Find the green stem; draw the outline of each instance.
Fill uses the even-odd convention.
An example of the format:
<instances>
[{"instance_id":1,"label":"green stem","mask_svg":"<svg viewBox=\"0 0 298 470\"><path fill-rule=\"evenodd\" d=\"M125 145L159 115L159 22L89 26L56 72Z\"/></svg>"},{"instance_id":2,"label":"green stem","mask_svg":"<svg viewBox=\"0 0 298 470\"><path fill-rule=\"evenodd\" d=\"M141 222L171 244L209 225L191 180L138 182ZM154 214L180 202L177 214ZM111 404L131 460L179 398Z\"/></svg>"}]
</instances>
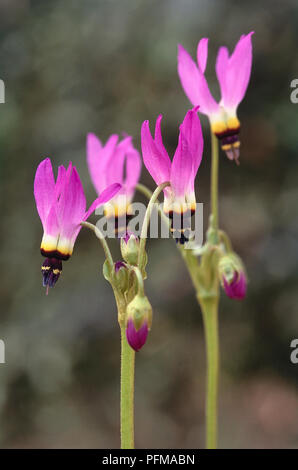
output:
<instances>
[{"instance_id":1,"label":"green stem","mask_svg":"<svg viewBox=\"0 0 298 470\"><path fill-rule=\"evenodd\" d=\"M126 339L126 328L125 321L126 303L124 299L120 298L115 289L115 286L112 285L114 291L118 312L118 318L121 330L121 368L120 391L120 423L121 445L121 449L134 449L134 381L135 359L135 352L129 345ZM99 229L94 225L88 222L82 222L81 225L92 230L100 241L104 250L107 261L109 264L111 269L114 269L114 263L112 255L107 242Z\"/></svg>"},{"instance_id":2,"label":"green stem","mask_svg":"<svg viewBox=\"0 0 298 470\"><path fill-rule=\"evenodd\" d=\"M135 353L128 343L126 337L125 324L121 328L121 373L120 396L120 417L121 427L120 425L121 433L121 449L134 449L134 380L135 358Z\"/></svg>"},{"instance_id":3,"label":"green stem","mask_svg":"<svg viewBox=\"0 0 298 470\"><path fill-rule=\"evenodd\" d=\"M218 244L218 184L218 175L219 153L218 139L211 130L211 201L212 223L212 227L215 232L214 242Z\"/></svg>"},{"instance_id":4,"label":"green stem","mask_svg":"<svg viewBox=\"0 0 298 470\"><path fill-rule=\"evenodd\" d=\"M207 365L206 396L206 448L209 449L216 449L217 445L217 419L218 397L218 386L219 364L219 345L218 322L218 298L216 295L212 295L205 297L198 295L198 299L202 310L205 334L206 347Z\"/></svg>"},{"instance_id":5,"label":"green stem","mask_svg":"<svg viewBox=\"0 0 298 470\"><path fill-rule=\"evenodd\" d=\"M168 186L170 186L170 182L166 182L161 184L156 188L151 197L148 204L144 218L144 219L142 227L140 239L140 243L138 259L138 265L141 270L143 268L143 264L145 257L145 250L147 238L147 234L150 221L150 219L153 207L153 204L157 201L158 197L163 190Z\"/></svg>"}]
</instances>

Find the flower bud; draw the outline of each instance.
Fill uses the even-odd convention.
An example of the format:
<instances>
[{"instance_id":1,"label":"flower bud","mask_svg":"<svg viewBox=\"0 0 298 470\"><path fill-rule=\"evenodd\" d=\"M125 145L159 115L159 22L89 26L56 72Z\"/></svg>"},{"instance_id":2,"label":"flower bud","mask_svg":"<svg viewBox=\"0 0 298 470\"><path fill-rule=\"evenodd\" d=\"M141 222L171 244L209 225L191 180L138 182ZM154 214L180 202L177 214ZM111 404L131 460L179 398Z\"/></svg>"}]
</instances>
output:
<instances>
[{"instance_id":1,"label":"flower bud","mask_svg":"<svg viewBox=\"0 0 298 470\"><path fill-rule=\"evenodd\" d=\"M132 233L127 232L125 236L121 238L120 246L123 259L129 264L135 266L136 266L138 261L139 247L139 240L137 236L136 236Z\"/></svg>"},{"instance_id":2,"label":"flower bud","mask_svg":"<svg viewBox=\"0 0 298 470\"><path fill-rule=\"evenodd\" d=\"M228 297L232 299L242 300L246 294L246 283L247 285L246 277L242 263L240 259L234 254L233 254L222 257L219 263L219 273L222 285Z\"/></svg>"},{"instance_id":3,"label":"flower bud","mask_svg":"<svg viewBox=\"0 0 298 470\"><path fill-rule=\"evenodd\" d=\"M117 261L115 264L115 276L117 283L119 289L123 292L127 291L128 287L128 285L129 275L128 270L125 265L122 261Z\"/></svg>"},{"instance_id":4,"label":"flower bud","mask_svg":"<svg viewBox=\"0 0 298 470\"><path fill-rule=\"evenodd\" d=\"M139 351L145 343L152 323L152 308L150 303L147 297L139 294L137 294L132 301L128 304L126 314L126 334L127 340L129 344L135 351Z\"/></svg>"}]
</instances>

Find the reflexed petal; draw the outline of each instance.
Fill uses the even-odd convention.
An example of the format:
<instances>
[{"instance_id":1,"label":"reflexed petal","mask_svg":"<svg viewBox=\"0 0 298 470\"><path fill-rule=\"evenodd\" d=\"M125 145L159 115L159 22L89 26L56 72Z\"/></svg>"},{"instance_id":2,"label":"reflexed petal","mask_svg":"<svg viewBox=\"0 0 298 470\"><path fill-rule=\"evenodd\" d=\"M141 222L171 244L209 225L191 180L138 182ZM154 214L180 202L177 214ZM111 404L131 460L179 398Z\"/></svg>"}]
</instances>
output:
<instances>
[{"instance_id":1,"label":"reflexed petal","mask_svg":"<svg viewBox=\"0 0 298 470\"><path fill-rule=\"evenodd\" d=\"M189 144L184 133L180 130L178 145L175 154L173 158L171 170L171 175L170 179L172 188L174 192L176 198L183 197L187 192L190 182L192 178L193 166L192 158L190 158Z\"/></svg>"},{"instance_id":2,"label":"reflexed petal","mask_svg":"<svg viewBox=\"0 0 298 470\"><path fill-rule=\"evenodd\" d=\"M123 185L124 170L124 166L127 152L131 147L131 137L127 136L116 146L106 168L106 179L108 184L117 183Z\"/></svg>"},{"instance_id":3,"label":"reflexed petal","mask_svg":"<svg viewBox=\"0 0 298 470\"><path fill-rule=\"evenodd\" d=\"M142 125L141 132L141 142L143 158L144 163L147 169L156 183L158 185L169 180L170 176L171 161L167 154L166 155L159 144L158 148L152 137L149 127L149 121L145 121Z\"/></svg>"},{"instance_id":4,"label":"reflexed petal","mask_svg":"<svg viewBox=\"0 0 298 470\"><path fill-rule=\"evenodd\" d=\"M43 225L44 226L49 212L51 208L55 201L55 182L51 162L49 158L45 158L39 165L36 171L34 182L34 193L36 204L37 210L40 218Z\"/></svg>"},{"instance_id":5,"label":"reflexed petal","mask_svg":"<svg viewBox=\"0 0 298 470\"><path fill-rule=\"evenodd\" d=\"M183 122L180 127L180 130L186 138L188 145L189 158L192 160L192 177L190 181L190 187L193 188L193 183L195 178L202 159L203 147L203 139L202 130L199 118L197 114L198 106L187 112Z\"/></svg>"},{"instance_id":6,"label":"reflexed petal","mask_svg":"<svg viewBox=\"0 0 298 470\"><path fill-rule=\"evenodd\" d=\"M110 136L110 137L104 146L102 146L101 141L94 134L90 133L87 136L87 162L90 176L93 184L98 194L109 184L107 177L107 165L115 150L116 145L118 140L118 136L114 134Z\"/></svg>"},{"instance_id":7,"label":"reflexed petal","mask_svg":"<svg viewBox=\"0 0 298 470\"><path fill-rule=\"evenodd\" d=\"M167 151L164 146L161 131L161 127L162 115L160 114L157 119L156 121L155 130L154 142L155 142L157 148L162 155L165 162L168 163L170 159Z\"/></svg>"},{"instance_id":8,"label":"reflexed petal","mask_svg":"<svg viewBox=\"0 0 298 470\"><path fill-rule=\"evenodd\" d=\"M93 202L88 210L84 215L81 220L81 221L85 221L95 210L100 205L104 204L114 197L119 191L121 189L121 185L118 183L114 183L102 191L101 195Z\"/></svg>"},{"instance_id":9,"label":"reflexed petal","mask_svg":"<svg viewBox=\"0 0 298 470\"><path fill-rule=\"evenodd\" d=\"M132 197L133 193L138 182L140 177L141 169L141 158L139 152L131 146L131 148L128 152L126 158L126 177L125 184L126 192Z\"/></svg>"},{"instance_id":10,"label":"reflexed petal","mask_svg":"<svg viewBox=\"0 0 298 470\"><path fill-rule=\"evenodd\" d=\"M221 56L219 58L220 63L218 67L220 69L219 74L222 93L222 100L224 107L235 109L242 100L247 89L251 73L252 61L252 43L251 38L253 32L241 37L236 46L233 53L228 60L228 64L226 68L225 77L223 67L226 61L225 53L221 52Z\"/></svg>"},{"instance_id":11,"label":"reflexed petal","mask_svg":"<svg viewBox=\"0 0 298 470\"><path fill-rule=\"evenodd\" d=\"M195 106L200 105L200 112L209 115L218 112L219 107L218 105L210 93L208 85L204 75L199 69L187 51L180 45L178 45L178 72L182 86L190 102Z\"/></svg>"},{"instance_id":12,"label":"reflexed petal","mask_svg":"<svg viewBox=\"0 0 298 470\"><path fill-rule=\"evenodd\" d=\"M75 230L83 219L86 208L86 199L80 178L75 167L72 167L71 162L67 171L67 180L65 184L64 189L60 197L58 204L58 217L60 228L60 233L62 238L66 237L71 238Z\"/></svg>"},{"instance_id":13,"label":"reflexed petal","mask_svg":"<svg viewBox=\"0 0 298 470\"><path fill-rule=\"evenodd\" d=\"M197 60L198 66L202 73L204 74L206 69L208 54L208 38L202 38L199 42L197 48Z\"/></svg>"},{"instance_id":14,"label":"reflexed petal","mask_svg":"<svg viewBox=\"0 0 298 470\"><path fill-rule=\"evenodd\" d=\"M66 170L64 166L62 164L58 169L58 174L55 187L55 197L57 201L60 196L60 195L63 190L64 185L66 180Z\"/></svg>"},{"instance_id":15,"label":"reflexed petal","mask_svg":"<svg viewBox=\"0 0 298 470\"><path fill-rule=\"evenodd\" d=\"M225 47L221 47L218 52L218 53L216 61L216 72L217 76L220 86L222 100L224 100L224 97L227 97L227 90L226 81L227 73L228 69L229 57L228 49Z\"/></svg>"}]
</instances>

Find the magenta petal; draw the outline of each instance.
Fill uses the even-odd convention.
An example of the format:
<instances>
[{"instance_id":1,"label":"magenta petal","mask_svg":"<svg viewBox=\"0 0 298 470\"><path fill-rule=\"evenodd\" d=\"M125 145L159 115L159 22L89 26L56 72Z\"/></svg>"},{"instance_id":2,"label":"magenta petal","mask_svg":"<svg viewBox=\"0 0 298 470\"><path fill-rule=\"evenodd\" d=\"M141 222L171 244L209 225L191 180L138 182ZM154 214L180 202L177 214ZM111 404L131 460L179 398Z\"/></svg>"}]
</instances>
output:
<instances>
[{"instance_id":1,"label":"magenta petal","mask_svg":"<svg viewBox=\"0 0 298 470\"><path fill-rule=\"evenodd\" d=\"M199 167L201 163L203 151L203 139L202 130L199 118L197 114L198 107L188 111L181 126L180 125L180 130L186 138L188 145L189 158L192 160L192 176L190 182L190 187L192 188L195 177Z\"/></svg>"},{"instance_id":2,"label":"magenta petal","mask_svg":"<svg viewBox=\"0 0 298 470\"><path fill-rule=\"evenodd\" d=\"M63 191L64 185L66 181L66 170L64 166L62 164L58 169L58 174L55 186L55 198L57 201L60 196L62 191Z\"/></svg>"},{"instance_id":3,"label":"magenta petal","mask_svg":"<svg viewBox=\"0 0 298 470\"><path fill-rule=\"evenodd\" d=\"M186 50L180 45L178 45L178 74L184 91L191 103L195 106L200 105L200 112L209 115L213 113L217 113L219 109L218 105L211 94L205 77L202 71L197 66Z\"/></svg>"},{"instance_id":4,"label":"magenta petal","mask_svg":"<svg viewBox=\"0 0 298 470\"><path fill-rule=\"evenodd\" d=\"M208 54L208 38L202 38L199 42L197 48L197 60L198 66L202 73L204 74L206 69Z\"/></svg>"},{"instance_id":5,"label":"magenta petal","mask_svg":"<svg viewBox=\"0 0 298 470\"><path fill-rule=\"evenodd\" d=\"M239 275L236 271L233 280L229 284L225 278L223 279L225 292L226 292L227 296L233 299L241 300L245 297L246 293L246 279L244 274L242 271Z\"/></svg>"},{"instance_id":6,"label":"magenta petal","mask_svg":"<svg viewBox=\"0 0 298 470\"><path fill-rule=\"evenodd\" d=\"M159 138L157 139L158 147L152 137L149 127L149 121L145 121L142 125L141 132L141 141L143 160L146 167L149 172L156 183L158 185L169 180L170 176L171 161L167 154L163 151L161 147Z\"/></svg>"},{"instance_id":7,"label":"magenta petal","mask_svg":"<svg viewBox=\"0 0 298 470\"><path fill-rule=\"evenodd\" d=\"M192 160L190 157L189 147L188 142L183 132L180 130L178 145L172 161L171 176L170 180L176 198L184 197L188 189L192 179L192 173L193 167Z\"/></svg>"},{"instance_id":8,"label":"magenta petal","mask_svg":"<svg viewBox=\"0 0 298 470\"><path fill-rule=\"evenodd\" d=\"M109 162L105 170L107 176L106 177L108 184L117 183L123 185L124 172L124 168L126 157L127 152L131 145L131 137L129 136L123 139L115 148L112 156L110 157Z\"/></svg>"},{"instance_id":9,"label":"magenta petal","mask_svg":"<svg viewBox=\"0 0 298 470\"><path fill-rule=\"evenodd\" d=\"M180 127L179 142L173 159L171 171L171 183L176 197L183 196L189 191L193 191L194 181L195 177L202 158L203 144L203 140L201 127L197 112L197 108L188 111Z\"/></svg>"},{"instance_id":10,"label":"magenta petal","mask_svg":"<svg viewBox=\"0 0 298 470\"><path fill-rule=\"evenodd\" d=\"M169 157L168 153L164 146L161 131L161 127L162 115L160 114L157 119L156 121L155 130L154 141L158 150L162 156L163 160L164 160L166 168L168 168L170 160Z\"/></svg>"},{"instance_id":11,"label":"magenta petal","mask_svg":"<svg viewBox=\"0 0 298 470\"><path fill-rule=\"evenodd\" d=\"M102 190L110 184L107 178L108 177L107 172L111 160L114 154L118 139L118 136L115 134L111 135L104 146L102 144L99 138L90 132L87 136L87 162L90 176L93 184L97 193L100 194Z\"/></svg>"},{"instance_id":12,"label":"magenta petal","mask_svg":"<svg viewBox=\"0 0 298 470\"><path fill-rule=\"evenodd\" d=\"M129 319L127 323L126 334L127 340L129 344L136 352L140 350L146 342L148 334L148 326L146 322L143 324L139 330L136 330L132 319Z\"/></svg>"},{"instance_id":13,"label":"magenta petal","mask_svg":"<svg viewBox=\"0 0 298 470\"><path fill-rule=\"evenodd\" d=\"M252 61L252 42L251 37L254 32L251 32L247 35L243 35L238 42L232 54L229 59L225 71L218 72L221 79L225 73L224 86L222 90L222 97L223 105L228 108L236 108L243 98L247 89L251 73ZM221 52L220 62L222 62L221 66L222 70L226 62L225 52Z\"/></svg>"},{"instance_id":14,"label":"magenta petal","mask_svg":"<svg viewBox=\"0 0 298 470\"><path fill-rule=\"evenodd\" d=\"M125 187L128 197L132 197L133 193L138 182L140 177L141 169L141 158L139 152L131 146L127 153L126 160L126 172Z\"/></svg>"},{"instance_id":15,"label":"magenta petal","mask_svg":"<svg viewBox=\"0 0 298 470\"><path fill-rule=\"evenodd\" d=\"M44 227L47 217L52 206L55 200L55 183L52 166L50 159L46 157L39 165L36 171L34 182L34 194L38 213Z\"/></svg>"},{"instance_id":16,"label":"magenta petal","mask_svg":"<svg viewBox=\"0 0 298 470\"><path fill-rule=\"evenodd\" d=\"M92 203L88 210L84 215L82 219L84 221L88 219L88 218L94 211L97 207L107 202L115 196L119 191L121 189L121 185L119 183L115 183L104 189L98 198Z\"/></svg>"},{"instance_id":17,"label":"magenta petal","mask_svg":"<svg viewBox=\"0 0 298 470\"><path fill-rule=\"evenodd\" d=\"M228 49L225 47L221 47L218 52L216 62L216 72L218 80L220 85L221 95L222 100L225 102L228 96L228 90L226 82L228 68L229 60L229 56Z\"/></svg>"},{"instance_id":18,"label":"magenta petal","mask_svg":"<svg viewBox=\"0 0 298 470\"><path fill-rule=\"evenodd\" d=\"M69 239L73 237L76 232L77 235L77 229L83 218L86 208L86 199L80 178L76 169L70 164L67 170L67 180L64 186L64 189L60 197L58 204L58 218L61 229L61 237L69 238Z\"/></svg>"}]
</instances>

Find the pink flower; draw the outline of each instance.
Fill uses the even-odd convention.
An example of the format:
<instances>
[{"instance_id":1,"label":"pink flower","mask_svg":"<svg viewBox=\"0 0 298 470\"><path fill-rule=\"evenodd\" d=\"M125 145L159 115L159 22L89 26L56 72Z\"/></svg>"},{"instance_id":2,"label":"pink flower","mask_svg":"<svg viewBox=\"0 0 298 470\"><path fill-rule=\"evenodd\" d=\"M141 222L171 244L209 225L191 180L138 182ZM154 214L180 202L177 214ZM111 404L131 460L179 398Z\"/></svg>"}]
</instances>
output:
<instances>
[{"instance_id":1,"label":"pink flower","mask_svg":"<svg viewBox=\"0 0 298 470\"><path fill-rule=\"evenodd\" d=\"M118 135L112 134L104 146L94 134L90 133L87 136L87 162L91 179L94 186L98 194L106 187L114 183L120 183L122 187L115 197L110 200L105 206L105 212L107 216L113 216L117 219L121 217L125 219L126 215L130 215L130 204L134 195L135 187L139 180L141 169L141 161L139 153L133 146L132 141L132 137L128 136L118 143Z\"/></svg>"},{"instance_id":2,"label":"pink flower","mask_svg":"<svg viewBox=\"0 0 298 470\"><path fill-rule=\"evenodd\" d=\"M178 144L172 162L163 144L161 133L161 124L162 114L157 119L155 129L155 135L153 139L149 127L149 121L144 121L141 131L141 141L144 164L158 186L167 181L171 183L170 187L164 190L165 201L164 204L164 211L171 217L175 214L190 214L196 209L196 201L194 187L195 178L202 159L203 145L203 141L201 125L197 114L198 106L187 112L182 124L180 126Z\"/></svg>"},{"instance_id":3,"label":"pink flower","mask_svg":"<svg viewBox=\"0 0 298 470\"><path fill-rule=\"evenodd\" d=\"M193 60L186 50L180 45L178 45L178 72L182 86L190 102L195 106L200 105L200 111L208 116L210 121L212 131L221 141L222 148L226 153L229 159L238 161L240 143L239 139L240 123L237 117L237 107L244 97L250 78L252 62L252 43L251 38L253 31L246 35L242 35L230 57L227 47L221 47L217 55L216 68L217 77L220 85L221 95L221 99L219 103L216 102L210 92L205 75L208 53L208 39L204 38L199 41L197 49L197 65Z\"/></svg>"},{"instance_id":4,"label":"pink flower","mask_svg":"<svg viewBox=\"0 0 298 470\"><path fill-rule=\"evenodd\" d=\"M223 279L223 283L224 289L228 297L232 299L242 300L245 297L246 293L246 279L245 275L243 271L239 272L235 272L232 280L230 283L224 276Z\"/></svg>"},{"instance_id":5,"label":"pink flower","mask_svg":"<svg viewBox=\"0 0 298 470\"><path fill-rule=\"evenodd\" d=\"M36 171L34 183L34 193L37 209L39 215L43 226L44 232L41 244L41 254L47 258L42 268L44 279L44 285L53 287L58 279L62 269L62 260L67 260L72 254L75 241L80 231L81 227L80 223L86 220L95 209L101 204L105 203L117 193L122 186L119 184L114 184L105 189L99 197L95 200L86 212L86 201L83 188L78 174L76 169L70 162L67 169L63 166L59 167L56 183L54 178L52 166L50 159L46 158L39 165Z\"/></svg>"}]
</instances>

